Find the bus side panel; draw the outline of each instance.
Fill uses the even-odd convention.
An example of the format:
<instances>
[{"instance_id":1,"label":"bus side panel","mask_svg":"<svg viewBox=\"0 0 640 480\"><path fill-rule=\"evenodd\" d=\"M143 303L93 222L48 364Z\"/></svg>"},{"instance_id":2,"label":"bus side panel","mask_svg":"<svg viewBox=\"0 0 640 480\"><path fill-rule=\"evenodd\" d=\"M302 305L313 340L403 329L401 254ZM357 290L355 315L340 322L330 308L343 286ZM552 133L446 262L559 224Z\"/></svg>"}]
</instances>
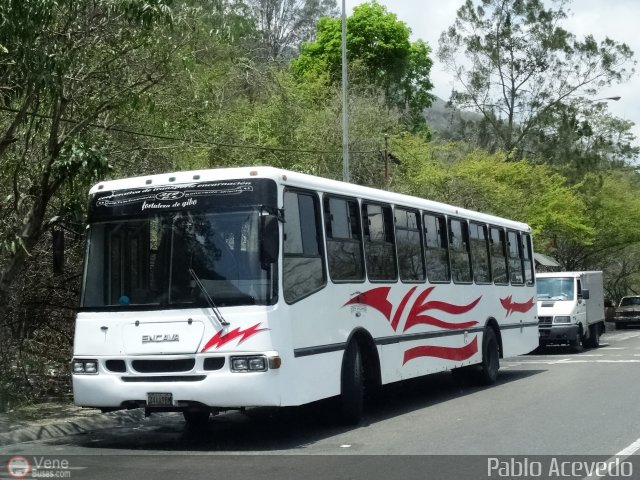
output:
<instances>
[{"instance_id":1,"label":"bus side panel","mask_svg":"<svg viewBox=\"0 0 640 480\"><path fill-rule=\"evenodd\" d=\"M370 334L378 349L383 384L482 362L482 342L484 329L491 318L497 323L503 346L503 356L507 357L529 353L538 345L534 286L457 285L451 284L367 284L329 284L322 290L288 307L290 311L295 358L296 398L310 401L339 394L342 355L350 334L359 328ZM310 369L318 374L309 376Z\"/></svg>"},{"instance_id":2,"label":"bus side panel","mask_svg":"<svg viewBox=\"0 0 640 480\"><path fill-rule=\"evenodd\" d=\"M382 383L384 384L448 370L462 366L481 362L481 354L480 347L482 343L482 333L462 334L424 340L403 342L383 347L385 363L382 373Z\"/></svg>"},{"instance_id":3,"label":"bus side panel","mask_svg":"<svg viewBox=\"0 0 640 480\"><path fill-rule=\"evenodd\" d=\"M340 394L340 377L344 352L351 335L355 330L362 330L374 338L392 335L393 333L388 320L376 310L357 303L349 303L353 298L366 289L365 284L333 284L329 282L325 288L287 307L292 327L295 358L294 376L296 380L290 386L297 403L304 403Z\"/></svg>"}]
</instances>

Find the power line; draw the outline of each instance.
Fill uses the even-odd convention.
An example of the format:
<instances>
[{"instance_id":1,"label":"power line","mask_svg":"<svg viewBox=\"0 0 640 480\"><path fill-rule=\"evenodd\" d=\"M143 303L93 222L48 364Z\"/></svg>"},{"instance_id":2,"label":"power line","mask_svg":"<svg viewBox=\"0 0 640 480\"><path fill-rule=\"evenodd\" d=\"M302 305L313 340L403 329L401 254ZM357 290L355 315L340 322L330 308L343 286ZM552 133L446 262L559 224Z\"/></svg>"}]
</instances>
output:
<instances>
[{"instance_id":1,"label":"power line","mask_svg":"<svg viewBox=\"0 0 640 480\"><path fill-rule=\"evenodd\" d=\"M107 131L112 131L137 136L170 141L176 141L188 144L194 144L208 146L270 151L288 153L330 154L339 154L340 150L323 150L301 149L278 147L272 147L260 145L240 144L236 144L224 142L216 142L194 139L187 140L182 138L166 135L155 134L137 131L120 127L102 125L94 123L88 123L88 127L95 128ZM40 114L33 112L27 112L26 115L38 118L52 120L51 116ZM20 110L0 106L0 110L15 113L20 113ZM354 151L355 154L369 154L378 153L378 149L369 151ZM60 121L68 123L77 124L81 122L73 119L61 118Z\"/></svg>"}]
</instances>

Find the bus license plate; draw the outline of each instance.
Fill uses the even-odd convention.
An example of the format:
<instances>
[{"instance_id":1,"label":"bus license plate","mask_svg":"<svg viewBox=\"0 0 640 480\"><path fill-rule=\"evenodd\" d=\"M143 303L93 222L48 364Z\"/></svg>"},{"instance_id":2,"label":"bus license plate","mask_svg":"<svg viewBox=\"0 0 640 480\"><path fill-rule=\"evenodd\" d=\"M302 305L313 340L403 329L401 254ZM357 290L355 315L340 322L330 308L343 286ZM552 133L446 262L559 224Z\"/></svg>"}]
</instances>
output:
<instances>
[{"instance_id":1,"label":"bus license plate","mask_svg":"<svg viewBox=\"0 0 640 480\"><path fill-rule=\"evenodd\" d=\"M147 395L147 407L165 407L173 405L172 393L167 393L149 392Z\"/></svg>"}]
</instances>

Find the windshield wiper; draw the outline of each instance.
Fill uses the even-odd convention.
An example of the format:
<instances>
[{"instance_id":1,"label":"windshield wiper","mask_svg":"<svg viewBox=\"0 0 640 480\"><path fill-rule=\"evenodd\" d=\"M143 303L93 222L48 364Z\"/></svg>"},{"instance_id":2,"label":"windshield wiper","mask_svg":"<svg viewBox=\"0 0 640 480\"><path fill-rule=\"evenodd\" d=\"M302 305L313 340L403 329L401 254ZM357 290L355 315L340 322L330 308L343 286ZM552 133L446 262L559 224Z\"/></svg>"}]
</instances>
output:
<instances>
[{"instance_id":1,"label":"windshield wiper","mask_svg":"<svg viewBox=\"0 0 640 480\"><path fill-rule=\"evenodd\" d=\"M201 291L209 307L213 312L215 316L217 321L222 327L228 326L231 324L225 320L222 315L218 308L204 286L199 278L193 269L189 267L189 272L190 274Z\"/></svg>"}]
</instances>

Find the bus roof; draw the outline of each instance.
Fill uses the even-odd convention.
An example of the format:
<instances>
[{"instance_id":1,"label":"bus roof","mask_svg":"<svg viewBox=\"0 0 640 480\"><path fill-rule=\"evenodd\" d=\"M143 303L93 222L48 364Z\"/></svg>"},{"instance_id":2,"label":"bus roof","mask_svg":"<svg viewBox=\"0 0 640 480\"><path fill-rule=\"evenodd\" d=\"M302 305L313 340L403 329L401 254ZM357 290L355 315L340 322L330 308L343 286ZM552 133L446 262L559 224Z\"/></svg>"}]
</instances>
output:
<instances>
[{"instance_id":1,"label":"bus roof","mask_svg":"<svg viewBox=\"0 0 640 480\"><path fill-rule=\"evenodd\" d=\"M530 228L527 224L446 204L412 196L377 189L306 174L265 166L255 166L251 167L241 167L185 171L119 179L101 182L93 186L89 193L94 194L99 192L114 191L141 188L151 188L169 185L176 185L237 179L258 178L269 178L282 185L310 189L332 194L358 197L376 201L452 215L466 218L484 223L489 223L529 232Z\"/></svg>"}]
</instances>

